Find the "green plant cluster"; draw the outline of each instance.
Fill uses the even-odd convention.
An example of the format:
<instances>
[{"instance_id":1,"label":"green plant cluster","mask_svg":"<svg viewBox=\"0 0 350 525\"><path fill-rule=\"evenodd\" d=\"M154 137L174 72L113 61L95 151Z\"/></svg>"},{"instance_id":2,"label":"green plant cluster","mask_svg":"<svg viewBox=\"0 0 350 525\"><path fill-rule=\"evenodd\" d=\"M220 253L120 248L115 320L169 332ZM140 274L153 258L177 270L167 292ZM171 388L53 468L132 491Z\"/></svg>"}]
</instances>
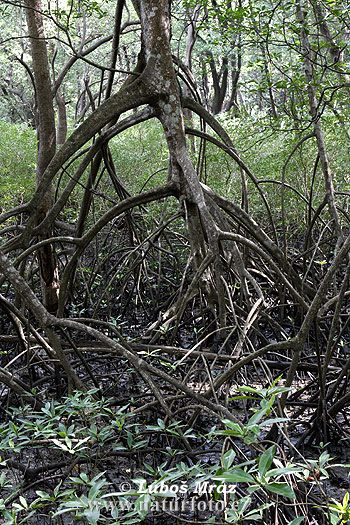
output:
<instances>
[{"instance_id":1,"label":"green plant cluster","mask_svg":"<svg viewBox=\"0 0 350 525\"><path fill-rule=\"evenodd\" d=\"M1 137L0 146L0 194L1 212L26 201L31 197L35 190L36 150L36 136L35 131L26 125L16 124L11 124L0 120L0 133Z\"/></svg>"},{"instance_id":2,"label":"green plant cluster","mask_svg":"<svg viewBox=\"0 0 350 525\"><path fill-rule=\"evenodd\" d=\"M56 518L65 514L93 525L101 524L126 525L145 520L159 504L178 497L183 493L195 492L197 496L205 496L216 502L224 499L225 503L221 513L206 516L206 523L222 523L245 524L255 521L266 523L266 513L270 507L278 507L295 500L300 483L307 483L311 492L313 486L322 487L322 482L329 477L329 468L335 466L324 446L319 458L310 460L287 460L276 445L263 448L261 439L265 428L273 424L284 424L287 419L276 417L274 407L276 398L287 389L274 385L261 390L243 386L235 399L248 398L259 403L253 409L253 414L245 425L223 419L222 429L213 427L209 433L202 435L180 421L168 422L158 418L157 424L147 425L138 423L129 406L114 409L103 399L96 399L96 389L87 393L77 392L59 402L49 402L40 410L34 411L27 407L10 410L8 422L0 426L1 473L0 478L0 512L4 525L27 523L44 516ZM164 449L162 461L155 466L144 460L134 475L130 474L128 482L124 483L127 471L116 484L100 466L110 455L146 453L148 445L147 433L167 437L169 445ZM56 484L51 491L38 487L31 491L26 489L26 479L16 483L13 467L15 461L28 463L36 450L43 461L61 460L63 469L70 465L69 473ZM224 452L215 461L175 462L176 456L184 454L183 439L201 441L203 447L224 442ZM332 523L347 523L350 513L349 496L345 495L343 501L326 504L322 510ZM240 462L232 443L247 449L253 444L257 453ZM299 514L289 525L297 525L303 522L304 516Z\"/></svg>"},{"instance_id":3,"label":"green plant cluster","mask_svg":"<svg viewBox=\"0 0 350 525\"><path fill-rule=\"evenodd\" d=\"M222 114L220 118L245 162L257 179L266 197L278 226L282 203L281 173L289 153L301 136L297 133L288 133L288 123L282 119L276 121L274 132L268 126L268 118L248 116L244 118L233 118L228 114ZM158 123L149 121L125 132L111 141L110 146L117 174L127 191L134 194L166 182L168 161L166 145ZM0 130L2 137L0 148L0 190L2 211L28 200L35 190L36 139L34 130L23 125L11 124L1 121ZM284 194L287 221L293 229L297 223L300 230L305 227L310 190L316 153L316 145L313 139L306 142L299 151L290 161L286 170ZM238 167L228 155L213 145L207 143L205 170L198 173L202 180L216 191L238 202L241 198L241 175ZM347 149L340 146L344 138L334 117L328 116L324 121L329 156L332 163L334 183L337 191L345 191L350 183ZM116 199L115 190L106 174L101 173L98 178L99 182L95 189L95 221ZM75 223L79 214L79 207L87 180L85 174L71 196L64 212L64 220ZM255 184L247 177L249 207L253 216L264 222L267 217L267 211ZM316 209L323 199L324 191L323 177L318 165L312 196L312 205ZM60 186L62 190L79 164L76 160L67 171L60 174ZM163 205L157 202L149 207L158 216ZM197 143L193 158L195 165L199 144L196 138ZM344 197L343 210L348 211L348 202Z\"/></svg>"}]
</instances>

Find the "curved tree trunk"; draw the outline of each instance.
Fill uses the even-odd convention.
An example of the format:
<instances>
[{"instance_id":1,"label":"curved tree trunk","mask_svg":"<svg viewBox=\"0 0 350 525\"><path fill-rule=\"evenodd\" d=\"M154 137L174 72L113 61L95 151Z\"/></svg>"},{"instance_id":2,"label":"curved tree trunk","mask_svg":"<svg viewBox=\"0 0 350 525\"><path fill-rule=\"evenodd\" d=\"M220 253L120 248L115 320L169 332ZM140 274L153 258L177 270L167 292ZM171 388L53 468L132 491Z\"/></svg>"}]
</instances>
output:
<instances>
[{"instance_id":1,"label":"curved tree trunk","mask_svg":"<svg viewBox=\"0 0 350 525\"><path fill-rule=\"evenodd\" d=\"M26 15L31 47L36 93L38 121L38 150L36 180L38 186L45 170L55 154L56 144L55 119L48 59L40 0L26 0ZM43 303L50 312L57 311L59 282L58 273L53 247L48 244L39 250L39 262ZM52 187L50 183L40 205L38 215L38 222L42 221L51 208L52 202Z\"/></svg>"},{"instance_id":2,"label":"curved tree trunk","mask_svg":"<svg viewBox=\"0 0 350 525\"><path fill-rule=\"evenodd\" d=\"M171 30L170 26L169 5L168 0L135 0L134 4L140 15L142 30L142 41L147 65L154 59L153 76L148 76L150 89L154 91L154 82L158 83L156 88L167 95L159 98L154 106L165 133L168 144L170 159L170 171L172 180L179 185L180 197L186 219L189 238L191 245L195 269L200 272L204 261L213 261L202 273L200 285L204 288L211 307L217 304L220 326L225 324L224 292L221 277L221 271L218 240L218 228L209 211L201 185L190 158L186 144L184 120L179 90L175 70L173 64L170 43Z\"/></svg>"}]
</instances>

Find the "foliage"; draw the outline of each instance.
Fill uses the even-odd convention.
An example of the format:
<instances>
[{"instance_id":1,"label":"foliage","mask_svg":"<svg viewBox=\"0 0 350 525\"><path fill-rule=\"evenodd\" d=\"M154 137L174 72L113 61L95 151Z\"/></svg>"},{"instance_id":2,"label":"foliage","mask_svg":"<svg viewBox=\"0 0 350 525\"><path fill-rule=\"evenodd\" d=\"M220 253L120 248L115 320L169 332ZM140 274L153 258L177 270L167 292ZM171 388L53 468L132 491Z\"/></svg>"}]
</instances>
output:
<instances>
[{"instance_id":1,"label":"foliage","mask_svg":"<svg viewBox=\"0 0 350 525\"><path fill-rule=\"evenodd\" d=\"M342 503L333 499L334 503L329 503L329 507L331 511L331 521L332 525L340 522L343 523L349 523L350 519L349 493L347 492L344 496Z\"/></svg>"},{"instance_id":2,"label":"foliage","mask_svg":"<svg viewBox=\"0 0 350 525\"><path fill-rule=\"evenodd\" d=\"M261 119L256 120L248 117L243 121L222 115L220 119L234 140L239 150L246 151L246 163L261 181L271 181L261 185L272 209L277 210L281 209L281 190L279 185L272 183L280 181L283 164L297 138L285 140L286 132L282 129L271 134ZM141 128L129 129L110 143L117 173L131 194L137 193L144 189L149 189L166 182L167 158L165 144L158 125L153 122L149 122ZM25 126L1 122L2 139L0 152L1 164L0 192L3 212L14 204L26 201L33 193L35 186L35 132ZM239 200L241 193L240 174L232 159L212 145L208 144L206 152L206 170L202 177L205 182L218 192L222 192L234 200ZM315 142L307 142L300 153L289 164L286 182L307 197L310 190L315 151ZM342 139L335 119L329 116L326 128L330 156L335 165L334 180L336 189L340 191L348 186L349 163L347 150L339 147ZM285 198L288 222L293 226L298 223L302 229L307 213L307 204L291 189L286 189ZM114 196L114 191L105 175L97 187L95 214L104 213ZM69 205L64 211L64 218L73 223L78 216L80 199L82 198L86 176L70 197ZM253 183L248 179L251 209L254 216L261 220L266 220L266 209ZM318 206L322 200L323 190L322 174L318 172L314 194L314 208ZM64 186L79 165L75 161L67 172L60 175L60 186ZM345 199L344 210L348 210L348 203Z\"/></svg>"},{"instance_id":3,"label":"foliage","mask_svg":"<svg viewBox=\"0 0 350 525\"><path fill-rule=\"evenodd\" d=\"M35 186L35 175L36 143L35 132L30 128L25 125L13 125L0 121L0 133L1 137L0 146L0 191L1 207L2 211L28 200L34 192Z\"/></svg>"},{"instance_id":4,"label":"foliage","mask_svg":"<svg viewBox=\"0 0 350 525\"><path fill-rule=\"evenodd\" d=\"M206 515L190 511L189 519L218 523L277 523L294 525L320 517L335 523L349 520L348 496L329 502L325 492L332 467L331 445L347 443L349 329L348 316L349 251L348 66L347 6L310 1L302 6L283 0L276 4L263 0L159 2L140 0L140 22L131 2L82 1L44 5L43 16L52 82L52 101L57 111L66 104L69 136L42 175L44 182L35 192L35 130L44 114L37 115L30 49L24 9L16 1L1 9L0 76L0 131L4 139L0 147L0 192L4 212L0 261L0 328L3 417L0 428L1 512L6 523L36 523L41 519L66 524L75 519L90 523L137 523L170 510L157 505L179 500L179 494L197 494L196 503L215 504ZM300 449L315 443L321 451L305 459ZM186 147L183 113L191 135ZM54 186L52 208L49 201L50 176ZM111 139L112 133L124 125L128 128ZM21 215L13 206L22 202ZM18 403L26 398L31 408ZM137 124L139 116L151 119ZM150 5L163 16L155 17ZM276 368L283 374L274 380Z\"/></svg>"},{"instance_id":5,"label":"foliage","mask_svg":"<svg viewBox=\"0 0 350 525\"><path fill-rule=\"evenodd\" d=\"M259 407L245 427L224 419L225 430L212 430L205 436L189 428L181 421L168 424L159 418L157 425L148 425L142 430L129 405L114 410L105 399L95 400L96 389L86 393L77 392L61 401L48 403L39 411L33 411L28 407L10 410L8 422L0 427L0 449L2 454L0 483L1 489L0 511L6 525L24 523L34 516L51 516L55 518L67 514L76 519L83 519L91 525L99 523L128 524L145 520L152 511L166 508L166 503L190 495L196 498L210 496L220 512L214 514L208 523L220 523L222 519L229 523L239 524L263 519L270 507L283 504L284 499L293 501L296 497L295 488L300 482L308 483L310 491L328 477L329 468L334 467L328 454L324 451L318 459L286 462L275 445L270 446L257 456L240 463L234 448L227 447L233 438L235 448L252 442L247 429L252 427L254 418L254 442L261 440L265 428L274 423L281 424L281 418L265 419L274 409L274 399L287 389L277 386L277 380L271 387L260 390L246 387L238 389L247 396L237 395L234 399L261 399ZM116 455L124 451L144 453L148 446L148 439L142 439L148 431L156 432L177 442L177 450L167 446L162 454L163 460L155 467L146 462L126 481L118 481L119 491L112 490L117 484L112 484L104 469L104 455L114 450ZM48 469L54 457L61 457L62 467L68 459L74 466L74 475L68 474L49 491L36 488L34 497L26 487L26 481L14 485L10 462L17 456L25 457L30 449L47 463ZM222 441L222 436L228 436L226 450L215 463L198 460L192 466L183 460L170 467L167 458L182 455L183 439L193 439L205 446ZM341 503L331 503L324 509L345 523L348 516L348 494ZM322 472L317 480L310 482L310 469ZM302 518L295 518L293 524L302 523ZM185 430L184 434L179 433L180 428Z\"/></svg>"}]
</instances>

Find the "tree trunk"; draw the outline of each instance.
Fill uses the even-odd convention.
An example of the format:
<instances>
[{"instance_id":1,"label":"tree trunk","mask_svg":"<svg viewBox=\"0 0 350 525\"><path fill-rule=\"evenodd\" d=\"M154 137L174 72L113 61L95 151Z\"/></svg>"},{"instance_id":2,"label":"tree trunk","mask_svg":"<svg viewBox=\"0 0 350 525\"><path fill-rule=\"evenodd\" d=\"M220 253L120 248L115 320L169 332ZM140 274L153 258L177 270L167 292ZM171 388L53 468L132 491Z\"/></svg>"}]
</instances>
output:
<instances>
[{"instance_id":1,"label":"tree trunk","mask_svg":"<svg viewBox=\"0 0 350 525\"><path fill-rule=\"evenodd\" d=\"M221 271L218 241L218 230L207 206L202 188L190 158L186 145L184 119L176 75L173 64L170 43L170 28L169 5L168 0L134 0L134 4L140 15L142 30L142 41L147 67L153 62L152 73L148 76L149 88L154 91L155 81L158 90L166 95L159 98L154 106L165 133L168 144L170 159L170 172L172 180L178 184L181 195L180 199L182 203L187 222L188 234L191 245L195 269L201 276L200 284L206 295L210 307L218 307L219 325L225 326L224 290L221 278Z\"/></svg>"},{"instance_id":2,"label":"tree trunk","mask_svg":"<svg viewBox=\"0 0 350 525\"><path fill-rule=\"evenodd\" d=\"M274 119L277 119L278 117L277 109L274 97L274 95L271 82L271 76L269 64L266 49L264 45L261 45L260 50L261 48L261 53L263 58L265 75L267 83L268 83L268 90L270 102L271 112Z\"/></svg>"},{"instance_id":3,"label":"tree trunk","mask_svg":"<svg viewBox=\"0 0 350 525\"><path fill-rule=\"evenodd\" d=\"M38 154L37 159L36 184L39 185L44 172L56 152L56 143L55 120L48 59L40 0L26 0L26 16L31 46L32 60L36 91L37 113ZM58 301L58 290L59 286L57 265L53 247L48 244L39 250L39 263L43 304L51 312L56 312ZM52 185L50 184L40 204L38 216L38 224L42 221L51 208L52 202Z\"/></svg>"},{"instance_id":4,"label":"tree trunk","mask_svg":"<svg viewBox=\"0 0 350 525\"><path fill-rule=\"evenodd\" d=\"M56 95L57 109L57 129L56 140L57 148L61 147L64 143L66 139L67 131L67 121L66 104L63 96L57 91Z\"/></svg>"},{"instance_id":5,"label":"tree trunk","mask_svg":"<svg viewBox=\"0 0 350 525\"><path fill-rule=\"evenodd\" d=\"M227 92L228 82L228 59L225 57L223 57L220 72L218 72L216 66L214 58L211 52L208 52L209 62L210 67L212 75L213 87L214 91L214 95L212 103L212 112L214 115L220 113L223 107L223 103Z\"/></svg>"},{"instance_id":6,"label":"tree trunk","mask_svg":"<svg viewBox=\"0 0 350 525\"><path fill-rule=\"evenodd\" d=\"M196 41L197 35L196 26L200 10L200 6L195 6L192 13L187 9L187 15L189 19L189 23L187 31L186 44L185 66L192 72L192 54L194 46ZM188 86L184 83L183 90L183 96L189 96L189 91ZM191 119L191 113L189 110L188 114L188 118L185 113L186 118Z\"/></svg>"},{"instance_id":7,"label":"tree trunk","mask_svg":"<svg viewBox=\"0 0 350 525\"><path fill-rule=\"evenodd\" d=\"M335 202L335 194L332 175L329 162L319 113L318 112L318 103L316 95L314 76L314 69L312 51L308 36L307 30L305 26L306 22L306 13L303 6L299 0L298 0L296 14L301 26L300 33L304 62L305 74L309 103L310 114L312 119L315 134L325 183L325 192L330 214L334 222L335 231L338 239L337 247L342 239L342 231Z\"/></svg>"},{"instance_id":8,"label":"tree trunk","mask_svg":"<svg viewBox=\"0 0 350 525\"><path fill-rule=\"evenodd\" d=\"M196 26L200 10L200 6L196 5L191 14L187 9L187 14L189 18L189 24L187 32L186 45L186 49L185 64L188 69L192 72L192 52L196 41L197 35ZM185 119L191 123L191 127L193 125L192 120L192 113L190 110L184 109L184 115ZM189 96L189 89L186 83L184 83L183 88L183 96ZM194 137L190 137L191 150L195 153L195 146Z\"/></svg>"},{"instance_id":9,"label":"tree trunk","mask_svg":"<svg viewBox=\"0 0 350 525\"><path fill-rule=\"evenodd\" d=\"M328 50L333 64L337 64L338 62L342 62L344 58L344 49L341 49L334 39L326 21L326 17L322 11L322 7L317 0L312 0L311 3L313 7L318 27L323 40L329 45Z\"/></svg>"},{"instance_id":10,"label":"tree trunk","mask_svg":"<svg viewBox=\"0 0 350 525\"><path fill-rule=\"evenodd\" d=\"M231 82L231 94L230 98L225 105L224 108L225 111L229 111L232 107L239 114L238 93L238 83L240 75L241 69L241 61L239 56L238 65L237 68L235 62L236 61L232 61Z\"/></svg>"}]
</instances>

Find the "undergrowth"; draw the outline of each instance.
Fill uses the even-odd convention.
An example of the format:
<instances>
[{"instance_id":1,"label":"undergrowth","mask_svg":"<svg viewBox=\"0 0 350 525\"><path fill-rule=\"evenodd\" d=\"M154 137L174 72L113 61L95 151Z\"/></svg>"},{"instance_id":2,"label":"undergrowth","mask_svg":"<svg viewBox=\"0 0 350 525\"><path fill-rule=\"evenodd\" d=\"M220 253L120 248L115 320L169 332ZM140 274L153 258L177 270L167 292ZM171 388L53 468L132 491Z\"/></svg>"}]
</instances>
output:
<instances>
[{"instance_id":1,"label":"undergrowth","mask_svg":"<svg viewBox=\"0 0 350 525\"><path fill-rule=\"evenodd\" d=\"M59 401L48 402L40 411L25 407L8 409L6 421L0 427L1 474L0 479L0 511L3 525L27 523L71 523L72 518L93 525L99 524L126 525L149 520L159 514L168 515L168 519L177 517L179 510L186 519L217 524L223 523L246 524L253 522L268 524L281 513L290 517L289 525L303 524L311 507L315 516L333 524L347 522L350 511L348 492L342 501L329 500L325 486L331 470L337 468L337 464L327 451L327 446L322 444L318 455L306 459L293 447L288 434L288 418L279 418L276 403L279 396L289 389L279 386L277 379L269 388L261 389L241 386L230 400L239 403L248 400L252 403L248 420L235 422L225 419L204 433L189 426L181 420L172 422L159 418L152 424L146 423L144 411L136 410L135 400L119 408L113 407L113 401L97 397L97 389L87 393L77 392ZM264 441L268 429L274 424L278 426L286 447ZM194 452L187 456L186 445L189 441Z\"/></svg>"}]
</instances>

